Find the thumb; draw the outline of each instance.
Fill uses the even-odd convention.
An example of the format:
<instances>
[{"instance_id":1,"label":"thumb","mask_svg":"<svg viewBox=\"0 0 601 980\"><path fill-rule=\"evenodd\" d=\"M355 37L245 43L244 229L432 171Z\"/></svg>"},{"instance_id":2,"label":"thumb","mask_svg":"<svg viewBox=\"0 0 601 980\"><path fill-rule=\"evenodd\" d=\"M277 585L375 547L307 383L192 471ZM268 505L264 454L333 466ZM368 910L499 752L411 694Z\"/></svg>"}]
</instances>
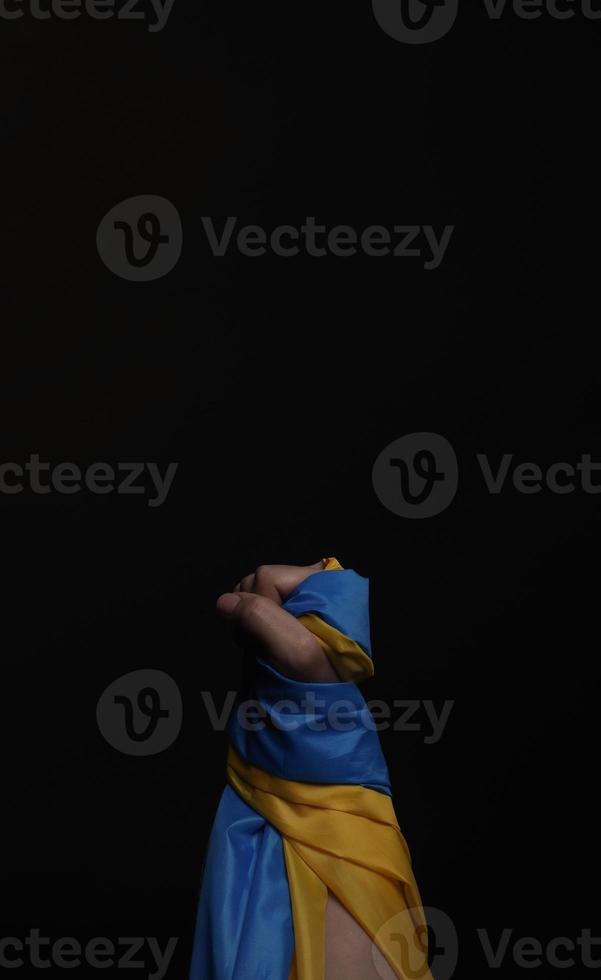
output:
<instances>
[{"instance_id":1,"label":"thumb","mask_svg":"<svg viewBox=\"0 0 601 980\"><path fill-rule=\"evenodd\" d=\"M251 593L238 592L222 594L217 603L217 611L221 616L237 625L262 646L267 656L282 673L297 680L323 682L339 680L327 657L316 638L293 616L269 598Z\"/></svg>"}]
</instances>

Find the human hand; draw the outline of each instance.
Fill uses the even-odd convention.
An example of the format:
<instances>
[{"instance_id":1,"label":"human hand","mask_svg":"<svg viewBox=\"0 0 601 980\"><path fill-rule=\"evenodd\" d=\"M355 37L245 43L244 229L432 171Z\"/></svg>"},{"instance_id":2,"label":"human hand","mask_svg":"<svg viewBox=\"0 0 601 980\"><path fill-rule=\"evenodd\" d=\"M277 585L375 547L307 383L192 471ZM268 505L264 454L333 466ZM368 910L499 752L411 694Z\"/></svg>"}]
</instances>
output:
<instances>
[{"instance_id":1,"label":"human hand","mask_svg":"<svg viewBox=\"0 0 601 980\"><path fill-rule=\"evenodd\" d=\"M324 560L308 566L274 565L261 565L254 572L246 576L235 586L233 591L220 596L217 603L217 611L224 618L240 627L248 636L261 645L266 658L285 675L300 681L337 682L339 678L318 641L297 619L281 607L288 597L303 580L324 568Z\"/></svg>"}]
</instances>

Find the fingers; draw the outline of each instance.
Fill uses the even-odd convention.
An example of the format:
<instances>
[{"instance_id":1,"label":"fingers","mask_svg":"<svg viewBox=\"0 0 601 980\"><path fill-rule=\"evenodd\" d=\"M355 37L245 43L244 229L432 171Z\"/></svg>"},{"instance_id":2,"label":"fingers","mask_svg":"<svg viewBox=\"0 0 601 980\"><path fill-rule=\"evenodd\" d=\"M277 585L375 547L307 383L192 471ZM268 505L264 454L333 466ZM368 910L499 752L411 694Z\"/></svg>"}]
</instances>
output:
<instances>
[{"instance_id":1,"label":"fingers","mask_svg":"<svg viewBox=\"0 0 601 980\"><path fill-rule=\"evenodd\" d=\"M253 592L271 599L281 605L300 583L312 574L324 569L324 559L307 566L277 565L263 565L258 567L255 572L244 577L235 587L233 591Z\"/></svg>"},{"instance_id":2,"label":"fingers","mask_svg":"<svg viewBox=\"0 0 601 980\"><path fill-rule=\"evenodd\" d=\"M234 591L254 592L255 573L250 573L252 574L247 575L235 586Z\"/></svg>"},{"instance_id":3,"label":"fingers","mask_svg":"<svg viewBox=\"0 0 601 980\"><path fill-rule=\"evenodd\" d=\"M248 639L255 642L284 674L299 680L332 681L339 680L320 644L311 633L292 616L280 607L299 584L311 575L323 569L325 559L306 566L276 565L261 565L254 572L244 577L234 588L233 592L222 595L217 604L218 612L246 633Z\"/></svg>"},{"instance_id":4,"label":"fingers","mask_svg":"<svg viewBox=\"0 0 601 980\"><path fill-rule=\"evenodd\" d=\"M314 636L290 614L277 603L265 596L240 591L222 594L217 603L217 610L223 617L239 626L254 640L259 643L267 658L284 674L298 680L324 682L339 680L324 652Z\"/></svg>"}]
</instances>

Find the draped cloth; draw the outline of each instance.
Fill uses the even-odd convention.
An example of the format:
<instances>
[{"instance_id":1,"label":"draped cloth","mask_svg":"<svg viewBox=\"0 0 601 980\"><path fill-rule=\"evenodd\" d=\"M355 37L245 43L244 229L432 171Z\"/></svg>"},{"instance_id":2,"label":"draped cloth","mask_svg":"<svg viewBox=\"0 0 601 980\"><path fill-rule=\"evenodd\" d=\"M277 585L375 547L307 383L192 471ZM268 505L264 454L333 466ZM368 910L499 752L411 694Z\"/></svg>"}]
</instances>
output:
<instances>
[{"instance_id":1,"label":"draped cloth","mask_svg":"<svg viewBox=\"0 0 601 980\"><path fill-rule=\"evenodd\" d=\"M304 683L285 677L258 656L249 689L243 692L228 724L227 784L217 811L207 850L197 917L190 980L325 980L325 911L330 891L356 920L400 980L432 980L427 965L427 930L407 846L394 813L387 769L373 719L356 683L373 673L369 632L368 581L329 558L324 570L307 577L283 605L316 636L341 679L339 683Z\"/></svg>"}]
</instances>

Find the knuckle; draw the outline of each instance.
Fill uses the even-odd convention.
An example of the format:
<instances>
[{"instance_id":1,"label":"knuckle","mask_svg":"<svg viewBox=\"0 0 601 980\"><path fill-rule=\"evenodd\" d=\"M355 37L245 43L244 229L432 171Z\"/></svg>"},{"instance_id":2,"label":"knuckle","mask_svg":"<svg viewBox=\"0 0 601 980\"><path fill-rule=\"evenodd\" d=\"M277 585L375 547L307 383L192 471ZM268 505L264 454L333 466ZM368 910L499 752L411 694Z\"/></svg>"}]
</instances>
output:
<instances>
[{"instance_id":1,"label":"knuckle","mask_svg":"<svg viewBox=\"0 0 601 980\"><path fill-rule=\"evenodd\" d=\"M240 618L243 623L247 625L262 617L264 602L263 597L251 595L245 598L241 603Z\"/></svg>"}]
</instances>

